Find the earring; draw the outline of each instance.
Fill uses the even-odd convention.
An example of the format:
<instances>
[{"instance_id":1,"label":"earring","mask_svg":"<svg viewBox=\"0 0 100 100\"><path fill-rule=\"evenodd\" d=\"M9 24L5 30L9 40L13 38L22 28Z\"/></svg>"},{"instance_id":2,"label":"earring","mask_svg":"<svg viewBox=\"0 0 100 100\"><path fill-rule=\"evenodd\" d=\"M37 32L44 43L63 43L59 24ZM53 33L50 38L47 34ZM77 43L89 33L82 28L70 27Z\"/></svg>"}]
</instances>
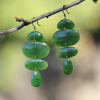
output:
<instances>
[{"instance_id":1,"label":"earring","mask_svg":"<svg viewBox=\"0 0 100 100\"><path fill-rule=\"evenodd\" d=\"M64 48L60 48L57 52L58 53L56 53L59 58L65 58L63 62L63 66L62 66L64 74L69 75L71 74L73 70L73 66L71 60L67 58L69 58L75 56L78 52L77 48L73 47L68 47L73 45L75 44L79 41L80 37L79 33L75 30L73 28L75 27L74 23L70 20L66 19L66 16L64 12L63 11L64 15L64 19L60 21L57 25L57 28L61 30L58 30L58 31L54 33L52 38L55 45L56 44L58 46L60 46Z\"/></svg>"},{"instance_id":2,"label":"earring","mask_svg":"<svg viewBox=\"0 0 100 100\"><path fill-rule=\"evenodd\" d=\"M34 25L33 24L34 30L35 31L30 32L27 36L27 40L30 41L32 41L25 44L24 45L22 48L22 51L25 56L29 58L30 58L32 59L25 62L25 67L30 70L34 70L34 71L31 78L31 82L32 86L36 87L40 86L41 82L42 81L41 76L39 72L41 70L43 70L47 68L48 67L48 63L44 60L40 60L39 58L43 58L47 56L49 54L50 50L49 46L45 43L43 41L43 36L40 32L36 31L36 29Z\"/></svg>"}]
</instances>

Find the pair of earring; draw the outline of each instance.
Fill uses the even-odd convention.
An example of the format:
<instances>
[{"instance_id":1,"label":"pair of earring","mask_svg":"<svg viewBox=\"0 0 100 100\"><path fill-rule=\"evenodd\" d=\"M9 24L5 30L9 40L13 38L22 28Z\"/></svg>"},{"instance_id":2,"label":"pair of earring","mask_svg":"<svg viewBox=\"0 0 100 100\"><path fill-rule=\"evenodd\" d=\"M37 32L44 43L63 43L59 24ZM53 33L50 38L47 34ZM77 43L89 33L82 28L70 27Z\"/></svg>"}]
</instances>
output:
<instances>
[{"instance_id":1,"label":"pair of earring","mask_svg":"<svg viewBox=\"0 0 100 100\"><path fill-rule=\"evenodd\" d=\"M36 31L36 29L34 25L33 24L32 22L33 28L34 26L34 31L28 34L27 36L27 40L32 42L30 42L26 43L23 47L22 50L23 54L27 57L32 59L33 60L29 60L25 62L25 67L30 70L35 70L32 75L31 80L31 82L32 86L36 87L40 86L41 82L42 81L41 76L39 72L39 70L43 70L47 68L48 67L48 63L46 61L42 60L40 60L40 58L44 58L45 57L49 54L50 50L49 46L45 43L43 41L43 36L40 32ZM62 10L64 15L64 19L60 21L57 25L57 28L60 29L60 30L54 33L52 38L54 43L59 46L64 47L64 48L59 49L57 52L57 56L61 58L65 58L64 63L63 61L63 66L62 66L64 74L69 75L72 73L73 67L72 63L69 58L75 56L78 52L79 51L75 48L73 47L69 47L67 46L71 46L75 44L79 41L80 37L79 33L75 30L73 28L75 27L74 23L70 20L66 19L66 15L63 10L64 10L65 5L64 5ZM69 14L67 10L65 11ZM38 22L36 23L40 26L38 23Z\"/></svg>"},{"instance_id":2,"label":"pair of earring","mask_svg":"<svg viewBox=\"0 0 100 100\"><path fill-rule=\"evenodd\" d=\"M26 57L31 58L33 59L31 60L29 60L25 62L25 67L30 70L35 70L32 75L31 80L31 82L32 86L36 87L40 86L42 80L41 77L40 73L37 71L42 70L43 70L47 68L48 67L48 63L44 60L40 60L40 58L44 58L45 57L49 54L50 50L49 46L45 43L43 41L43 35L39 32L35 30L34 31L28 34L27 36L27 40L32 42L29 42L27 43L23 46L22 51L23 53ZM72 73L73 67L72 63L69 58L75 56L78 52L79 51L75 48L73 47L69 47L67 46L71 46L75 44L79 41L80 37L79 33L75 30L73 29L75 25L74 24L71 20L65 19L61 20L57 25L57 28L61 30L58 30L58 31L54 33L52 38L54 43L59 46L64 47L60 49L57 52L57 56L61 58L65 58L64 63L63 61L63 66L62 66L64 74L68 75Z\"/></svg>"}]
</instances>

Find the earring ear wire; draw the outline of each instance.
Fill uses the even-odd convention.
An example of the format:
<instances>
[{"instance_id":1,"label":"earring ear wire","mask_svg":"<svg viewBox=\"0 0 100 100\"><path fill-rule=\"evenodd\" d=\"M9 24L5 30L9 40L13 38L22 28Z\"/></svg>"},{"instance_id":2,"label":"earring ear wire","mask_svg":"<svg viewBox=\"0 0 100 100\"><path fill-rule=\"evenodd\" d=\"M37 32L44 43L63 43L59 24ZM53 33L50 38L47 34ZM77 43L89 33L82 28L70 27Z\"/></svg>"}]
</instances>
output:
<instances>
[{"instance_id":1,"label":"earring ear wire","mask_svg":"<svg viewBox=\"0 0 100 100\"><path fill-rule=\"evenodd\" d=\"M32 23L34 30L35 32L36 30L36 28L34 24Z\"/></svg>"},{"instance_id":2,"label":"earring ear wire","mask_svg":"<svg viewBox=\"0 0 100 100\"><path fill-rule=\"evenodd\" d=\"M66 19L66 14L64 12L64 8L66 11L68 15L69 14L71 13L67 11L67 9L65 9L65 8L65 4L64 6L63 4L62 11L64 15L64 19Z\"/></svg>"},{"instance_id":3,"label":"earring ear wire","mask_svg":"<svg viewBox=\"0 0 100 100\"><path fill-rule=\"evenodd\" d=\"M64 8L65 4L62 9L62 11L64 15L64 19L66 19L66 14L64 12Z\"/></svg>"}]
</instances>

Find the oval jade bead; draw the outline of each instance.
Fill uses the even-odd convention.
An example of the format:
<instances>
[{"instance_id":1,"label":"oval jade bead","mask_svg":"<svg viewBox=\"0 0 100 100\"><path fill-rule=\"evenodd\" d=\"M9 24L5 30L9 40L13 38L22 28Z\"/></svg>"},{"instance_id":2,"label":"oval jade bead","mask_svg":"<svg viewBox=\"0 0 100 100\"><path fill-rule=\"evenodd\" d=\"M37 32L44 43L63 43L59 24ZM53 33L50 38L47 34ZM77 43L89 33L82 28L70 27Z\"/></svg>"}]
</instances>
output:
<instances>
[{"instance_id":1,"label":"oval jade bead","mask_svg":"<svg viewBox=\"0 0 100 100\"><path fill-rule=\"evenodd\" d=\"M65 48L62 48L57 51L57 56L61 58L66 58L67 55L67 59L68 58L75 56L78 52L77 48L73 47L69 47Z\"/></svg>"},{"instance_id":2,"label":"oval jade bead","mask_svg":"<svg viewBox=\"0 0 100 100\"><path fill-rule=\"evenodd\" d=\"M79 33L75 30L73 29L63 29L65 30L60 30L54 33L52 38L54 43L59 46L65 47L65 45L68 46L74 45L75 44L79 41L80 37Z\"/></svg>"},{"instance_id":3,"label":"oval jade bead","mask_svg":"<svg viewBox=\"0 0 100 100\"><path fill-rule=\"evenodd\" d=\"M25 56L29 58L34 58L34 60L36 55L36 58L43 58L47 56L49 54L50 50L49 46L45 43L41 42L30 42L26 43L22 48L22 51Z\"/></svg>"},{"instance_id":4,"label":"oval jade bead","mask_svg":"<svg viewBox=\"0 0 100 100\"><path fill-rule=\"evenodd\" d=\"M34 41L35 38L35 41L42 42L43 40L43 36L40 32L36 31L34 31L30 32L27 36L27 40L30 41Z\"/></svg>"},{"instance_id":5,"label":"oval jade bead","mask_svg":"<svg viewBox=\"0 0 100 100\"><path fill-rule=\"evenodd\" d=\"M69 28L67 29L72 29L76 26L74 24L71 20L65 19L62 20L57 24L57 28L60 29Z\"/></svg>"},{"instance_id":6,"label":"oval jade bead","mask_svg":"<svg viewBox=\"0 0 100 100\"><path fill-rule=\"evenodd\" d=\"M42 80L41 77L40 73L38 71L34 71L31 77L31 82L32 86L36 87L40 86Z\"/></svg>"},{"instance_id":7,"label":"oval jade bead","mask_svg":"<svg viewBox=\"0 0 100 100\"><path fill-rule=\"evenodd\" d=\"M24 64L27 69L32 70L43 70L47 68L48 67L48 63L44 60L36 59L37 60L33 59L31 60L29 60L24 63L26 64Z\"/></svg>"},{"instance_id":8,"label":"oval jade bead","mask_svg":"<svg viewBox=\"0 0 100 100\"><path fill-rule=\"evenodd\" d=\"M63 70L64 74L69 75L71 74L73 70L73 66L71 61L69 60L71 59L65 59L63 63Z\"/></svg>"}]
</instances>

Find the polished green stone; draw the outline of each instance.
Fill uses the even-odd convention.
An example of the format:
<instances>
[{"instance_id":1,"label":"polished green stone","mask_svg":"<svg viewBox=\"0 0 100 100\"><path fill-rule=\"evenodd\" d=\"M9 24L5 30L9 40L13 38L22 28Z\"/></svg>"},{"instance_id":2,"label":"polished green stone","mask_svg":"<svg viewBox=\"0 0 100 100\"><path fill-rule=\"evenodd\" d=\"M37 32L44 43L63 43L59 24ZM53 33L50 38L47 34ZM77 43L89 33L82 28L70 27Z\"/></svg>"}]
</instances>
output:
<instances>
[{"instance_id":1,"label":"polished green stone","mask_svg":"<svg viewBox=\"0 0 100 100\"><path fill-rule=\"evenodd\" d=\"M59 46L65 47L65 45L68 46L74 45L75 44L79 41L80 37L79 33L75 30L73 29L63 29L65 30L60 30L54 33L52 38L54 43Z\"/></svg>"},{"instance_id":2,"label":"polished green stone","mask_svg":"<svg viewBox=\"0 0 100 100\"><path fill-rule=\"evenodd\" d=\"M43 70L47 68L48 67L48 63L44 60L36 59L37 60L33 59L31 60L29 60L24 63L26 64L24 64L27 69L32 70Z\"/></svg>"},{"instance_id":3,"label":"polished green stone","mask_svg":"<svg viewBox=\"0 0 100 100\"><path fill-rule=\"evenodd\" d=\"M57 28L60 29L65 29L63 28L72 29L75 27L74 23L70 20L66 19L61 20L57 25Z\"/></svg>"},{"instance_id":4,"label":"polished green stone","mask_svg":"<svg viewBox=\"0 0 100 100\"><path fill-rule=\"evenodd\" d=\"M40 73L38 71L34 71L31 78L31 82L32 86L36 87L40 86L42 80L41 77Z\"/></svg>"},{"instance_id":5,"label":"polished green stone","mask_svg":"<svg viewBox=\"0 0 100 100\"><path fill-rule=\"evenodd\" d=\"M65 59L63 63L63 70L64 74L69 75L71 74L73 70L73 66L71 61L69 60L71 59Z\"/></svg>"},{"instance_id":6,"label":"polished green stone","mask_svg":"<svg viewBox=\"0 0 100 100\"><path fill-rule=\"evenodd\" d=\"M30 41L34 41L34 40L39 42L43 42L43 36L40 32L36 31L34 31L30 32L27 36L27 40Z\"/></svg>"},{"instance_id":7,"label":"polished green stone","mask_svg":"<svg viewBox=\"0 0 100 100\"><path fill-rule=\"evenodd\" d=\"M45 43L41 42L30 42L26 43L22 48L22 51L23 53L26 57L35 59L35 55L36 57L37 58L43 58L47 56L49 54L50 50L49 46Z\"/></svg>"},{"instance_id":8,"label":"polished green stone","mask_svg":"<svg viewBox=\"0 0 100 100\"><path fill-rule=\"evenodd\" d=\"M65 48L62 48L57 51L57 56L61 58L66 58L67 55L67 59L68 58L75 56L78 52L77 48L73 47L69 47Z\"/></svg>"}]
</instances>

